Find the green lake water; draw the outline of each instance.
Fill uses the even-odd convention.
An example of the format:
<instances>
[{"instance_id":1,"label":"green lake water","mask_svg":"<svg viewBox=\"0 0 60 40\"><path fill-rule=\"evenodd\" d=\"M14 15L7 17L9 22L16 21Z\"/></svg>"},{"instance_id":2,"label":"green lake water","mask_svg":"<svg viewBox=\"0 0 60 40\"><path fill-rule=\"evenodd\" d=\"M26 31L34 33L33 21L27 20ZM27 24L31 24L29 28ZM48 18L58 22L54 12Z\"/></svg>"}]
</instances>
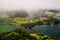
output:
<instances>
[{"instance_id":1,"label":"green lake water","mask_svg":"<svg viewBox=\"0 0 60 40\"><path fill-rule=\"evenodd\" d=\"M4 32L8 32L14 30L14 28L9 25L5 24L0 24L0 33Z\"/></svg>"}]
</instances>

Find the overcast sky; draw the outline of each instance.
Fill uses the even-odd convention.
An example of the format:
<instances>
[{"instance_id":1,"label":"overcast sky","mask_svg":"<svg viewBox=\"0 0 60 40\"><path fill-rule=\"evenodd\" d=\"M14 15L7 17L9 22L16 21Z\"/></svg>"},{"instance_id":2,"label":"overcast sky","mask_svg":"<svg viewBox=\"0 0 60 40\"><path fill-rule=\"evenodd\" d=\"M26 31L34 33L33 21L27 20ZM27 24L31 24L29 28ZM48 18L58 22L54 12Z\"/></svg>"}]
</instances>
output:
<instances>
[{"instance_id":1,"label":"overcast sky","mask_svg":"<svg viewBox=\"0 0 60 40\"><path fill-rule=\"evenodd\" d=\"M9 10L10 10L23 9L29 10L36 9L60 9L60 0L0 0L0 9Z\"/></svg>"}]
</instances>

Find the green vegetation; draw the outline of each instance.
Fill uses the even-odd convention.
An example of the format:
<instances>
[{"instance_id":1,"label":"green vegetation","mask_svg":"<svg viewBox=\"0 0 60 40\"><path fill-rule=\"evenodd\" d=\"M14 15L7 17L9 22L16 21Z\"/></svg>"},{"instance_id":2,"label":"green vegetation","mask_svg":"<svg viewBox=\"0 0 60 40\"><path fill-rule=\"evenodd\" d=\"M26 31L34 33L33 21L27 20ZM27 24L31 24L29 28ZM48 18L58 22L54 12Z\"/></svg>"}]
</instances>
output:
<instances>
[{"instance_id":1,"label":"green vegetation","mask_svg":"<svg viewBox=\"0 0 60 40\"><path fill-rule=\"evenodd\" d=\"M0 40L36 40L36 38L31 36L27 33L23 32L19 29L17 29L10 32L4 33L2 33L0 35Z\"/></svg>"},{"instance_id":2,"label":"green vegetation","mask_svg":"<svg viewBox=\"0 0 60 40\"><path fill-rule=\"evenodd\" d=\"M46 35L40 34L29 34L25 32L23 32L19 29L14 30L9 32L4 33L0 33L0 40L52 40L50 39L55 40L60 40L60 38L58 38Z\"/></svg>"},{"instance_id":3,"label":"green vegetation","mask_svg":"<svg viewBox=\"0 0 60 40\"><path fill-rule=\"evenodd\" d=\"M12 21L12 23L21 24L25 24L28 23L20 18L14 18Z\"/></svg>"}]
</instances>

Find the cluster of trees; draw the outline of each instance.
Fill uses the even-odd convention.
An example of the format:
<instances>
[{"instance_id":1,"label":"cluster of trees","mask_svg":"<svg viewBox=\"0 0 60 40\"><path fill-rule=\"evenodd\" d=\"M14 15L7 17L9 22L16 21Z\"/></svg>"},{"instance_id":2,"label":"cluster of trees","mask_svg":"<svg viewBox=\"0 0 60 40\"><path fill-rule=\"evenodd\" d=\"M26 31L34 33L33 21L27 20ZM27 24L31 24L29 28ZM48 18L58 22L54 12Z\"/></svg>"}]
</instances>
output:
<instances>
[{"instance_id":1,"label":"cluster of trees","mask_svg":"<svg viewBox=\"0 0 60 40\"><path fill-rule=\"evenodd\" d=\"M23 32L19 29L14 30L9 32L4 33L0 33L0 40L36 40L36 38L31 36L27 33L25 32Z\"/></svg>"},{"instance_id":2,"label":"cluster of trees","mask_svg":"<svg viewBox=\"0 0 60 40\"><path fill-rule=\"evenodd\" d=\"M38 34L35 36L36 35L31 35L25 32L23 32L19 29L14 30L9 32L4 33L0 33L0 40L60 40L60 38L55 37L51 36L44 35L42 34Z\"/></svg>"},{"instance_id":3,"label":"cluster of trees","mask_svg":"<svg viewBox=\"0 0 60 40\"><path fill-rule=\"evenodd\" d=\"M0 24L8 24L9 22L9 18L0 18Z\"/></svg>"},{"instance_id":4,"label":"cluster of trees","mask_svg":"<svg viewBox=\"0 0 60 40\"><path fill-rule=\"evenodd\" d=\"M16 11L6 12L8 14L5 14L9 16L6 18L0 18L0 23L1 23L5 24L6 22L6 24L11 22L11 20L13 20L15 18L19 17L20 18L24 18L29 17L29 14L24 10L18 10L20 11Z\"/></svg>"},{"instance_id":5,"label":"cluster of trees","mask_svg":"<svg viewBox=\"0 0 60 40\"><path fill-rule=\"evenodd\" d=\"M17 18L15 17L25 18L29 16L29 15L26 11L22 10L18 11L15 11L11 13L7 14L9 15L9 18Z\"/></svg>"}]
</instances>

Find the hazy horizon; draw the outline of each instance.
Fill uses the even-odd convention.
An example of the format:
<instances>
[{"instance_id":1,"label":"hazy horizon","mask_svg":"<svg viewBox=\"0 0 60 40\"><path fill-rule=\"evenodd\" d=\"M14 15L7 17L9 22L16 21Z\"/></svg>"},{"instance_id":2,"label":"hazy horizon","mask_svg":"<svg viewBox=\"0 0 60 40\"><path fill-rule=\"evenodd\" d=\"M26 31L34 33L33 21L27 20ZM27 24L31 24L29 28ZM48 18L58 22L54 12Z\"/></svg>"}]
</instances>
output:
<instances>
[{"instance_id":1,"label":"hazy horizon","mask_svg":"<svg viewBox=\"0 0 60 40\"><path fill-rule=\"evenodd\" d=\"M44 9L60 9L60 0L0 0L0 10L17 10L22 9L27 10L31 10Z\"/></svg>"}]
</instances>

